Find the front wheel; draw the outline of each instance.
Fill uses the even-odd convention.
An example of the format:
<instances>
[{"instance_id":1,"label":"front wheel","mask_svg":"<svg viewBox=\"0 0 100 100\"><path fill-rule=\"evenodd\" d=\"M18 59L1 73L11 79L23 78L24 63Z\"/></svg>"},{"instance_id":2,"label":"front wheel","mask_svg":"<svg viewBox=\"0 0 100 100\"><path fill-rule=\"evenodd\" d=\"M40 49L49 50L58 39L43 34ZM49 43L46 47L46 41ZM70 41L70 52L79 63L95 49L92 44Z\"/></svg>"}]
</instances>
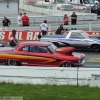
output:
<instances>
[{"instance_id":1,"label":"front wheel","mask_svg":"<svg viewBox=\"0 0 100 100\"><path fill-rule=\"evenodd\" d=\"M98 44L96 44L92 46L92 50L97 52L100 51L100 45Z\"/></svg>"},{"instance_id":2,"label":"front wheel","mask_svg":"<svg viewBox=\"0 0 100 100\"><path fill-rule=\"evenodd\" d=\"M17 61L15 60L8 60L8 65L11 66L18 66L19 65Z\"/></svg>"},{"instance_id":3,"label":"front wheel","mask_svg":"<svg viewBox=\"0 0 100 100\"><path fill-rule=\"evenodd\" d=\"M62 63L60 67L72 67L72 64L69 62L64 62L63 65Z\"/></svg>"}]
</instances>

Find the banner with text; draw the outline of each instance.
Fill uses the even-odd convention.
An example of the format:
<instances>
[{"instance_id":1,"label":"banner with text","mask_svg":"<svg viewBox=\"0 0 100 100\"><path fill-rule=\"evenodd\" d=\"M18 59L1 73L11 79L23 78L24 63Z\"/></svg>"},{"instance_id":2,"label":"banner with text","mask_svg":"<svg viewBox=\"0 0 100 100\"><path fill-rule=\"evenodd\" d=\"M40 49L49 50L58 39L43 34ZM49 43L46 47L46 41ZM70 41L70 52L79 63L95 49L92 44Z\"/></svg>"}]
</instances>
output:
<instances>
[{"instance_id":1,"label":"banner with text","mask_svg":"<svg viewBox=\"0 0 100 100\"><path fill-rule=\"evenodd\" d=\"M21 31L17 31L16 35L16 39L20 41L34 41L38 40L38 35L41 34L42 35L41 31L35 30L26 31L24 30L25 31L19 30ZM0 40L8 41L10 36L11 32L10 30L5 30L7 31L3 30L0 30ZM100 34L100 31L87 31L88 34ZM48 31L48 33L46 34L53 35L55 34L55 31ZM66 33L68 33L67 31Z\"/></svg>"}]
</instances>

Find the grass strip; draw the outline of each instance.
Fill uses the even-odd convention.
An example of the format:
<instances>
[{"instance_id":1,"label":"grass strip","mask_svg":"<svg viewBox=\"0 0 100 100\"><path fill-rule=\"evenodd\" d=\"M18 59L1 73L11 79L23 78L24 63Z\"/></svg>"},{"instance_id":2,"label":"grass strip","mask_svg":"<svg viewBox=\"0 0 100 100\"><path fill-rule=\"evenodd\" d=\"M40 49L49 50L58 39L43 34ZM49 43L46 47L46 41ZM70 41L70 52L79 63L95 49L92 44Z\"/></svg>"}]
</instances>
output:
<instances>
[{"instance_id":1,"label":"grass strip","mask_svg":"<svg viewBox=\"0 0 100 100\"><path fill-rule=\"evenodd\" d=\"M1 83L0 84L0 96L17 96L15 97L19 96L17 97L21 96L25 99L23 100L100 100L100 88L96 87L83 86L75 87L77 86L67 85L47 85L49 84L41 85L25 84L19 84L7 83L3 82Z\"/></svg>"}]
</instances>

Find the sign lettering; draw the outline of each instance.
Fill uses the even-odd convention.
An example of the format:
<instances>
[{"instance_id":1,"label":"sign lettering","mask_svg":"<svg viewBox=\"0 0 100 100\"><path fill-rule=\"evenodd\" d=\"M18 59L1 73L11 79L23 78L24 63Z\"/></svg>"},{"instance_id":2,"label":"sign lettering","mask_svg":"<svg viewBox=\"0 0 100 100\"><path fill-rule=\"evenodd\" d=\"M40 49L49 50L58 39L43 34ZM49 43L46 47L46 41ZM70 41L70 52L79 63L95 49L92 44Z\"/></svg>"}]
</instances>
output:
<instances>
[{"instance_id":1,"label":"sign lettering","mask_svg":"<svg viewBox=\"0 0 100 100\"><path fill-rule=\"evenodd\" d=\"M18 39L20 41L34 41L38 40L38 35L41 34L42 35L41 31L29 30L31 31L17 31L16 34L16 39ZM0 40L8 41L11 33L10 29L9 31L1 30L0 33ZM100 34L100 32L98 31L87 31L87 34L91 34L89 35L96 34ZM48 31L48 33L46 34L50 35L54 35L55 33L55 31ZM63 33L67 33L69 32L65 32Z\"/></svg>"},{"instance_id":2,"label":"sign lettering","mask_svg":"<svg viewBox=\"0 0 100 100\"><path fill-rule=\"evenodd\" d=\"M19 39L17 40L23 40L22 36L22 32L19 32L18 35L19 35Z\"/></svg>"},{"instance_id":3,"label":"sign lettering","mask_svg":"<svg viewBox=\"0 0 100 100\"><path fill-rule=\"evenodd\" d=\"M33 32L27 32L27 35L26 40L32 40L33 36Z\"/></svg>"},{"instance_id":4,"label":"sign lettering","mask_svg":"<svg viewBox=\"0 0 100 100\"><path fill-rule=\"evenodd\" d=\"M5 32L0 32L0 40L4 40L5 36Z\"/></svg>"}]
</instances>

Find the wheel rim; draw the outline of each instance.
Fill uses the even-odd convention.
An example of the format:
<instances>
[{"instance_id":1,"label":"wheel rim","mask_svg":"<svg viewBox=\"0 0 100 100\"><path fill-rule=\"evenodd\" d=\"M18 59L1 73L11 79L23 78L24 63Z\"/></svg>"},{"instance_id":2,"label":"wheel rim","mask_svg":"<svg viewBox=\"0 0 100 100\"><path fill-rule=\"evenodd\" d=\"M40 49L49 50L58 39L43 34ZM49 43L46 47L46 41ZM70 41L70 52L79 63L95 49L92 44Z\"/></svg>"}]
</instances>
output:
<instances>
[{"instance_id":1,"label":"wheel rim","mask_svg":"<svg viewBox=\"0 0 100 100\"><path fill-rule=\"evenodd\" d=\"M14 60L8 60L8 65L11 66L16 66L17 62Z\"/></svg>"},{"instance_id":2,"label":"wheel rim","mask_svg":"<svg viewBox=\"0 0 100 100\"><path fill-rule=\"evenodd\" d=\"M72 67L70 62L66 62L62 64L61 67Z\"/></svg>"},{"instance_id":3,"label":"wheel rim","mask_svg":"<svg viewBox=\"0 0 100 100\"><path fill-rule=\"evenodd\" d=\"M99 51L100 50L100 46L98 45L94 45L93 48L94 51Z\"/></svg>"}]
</instances>

